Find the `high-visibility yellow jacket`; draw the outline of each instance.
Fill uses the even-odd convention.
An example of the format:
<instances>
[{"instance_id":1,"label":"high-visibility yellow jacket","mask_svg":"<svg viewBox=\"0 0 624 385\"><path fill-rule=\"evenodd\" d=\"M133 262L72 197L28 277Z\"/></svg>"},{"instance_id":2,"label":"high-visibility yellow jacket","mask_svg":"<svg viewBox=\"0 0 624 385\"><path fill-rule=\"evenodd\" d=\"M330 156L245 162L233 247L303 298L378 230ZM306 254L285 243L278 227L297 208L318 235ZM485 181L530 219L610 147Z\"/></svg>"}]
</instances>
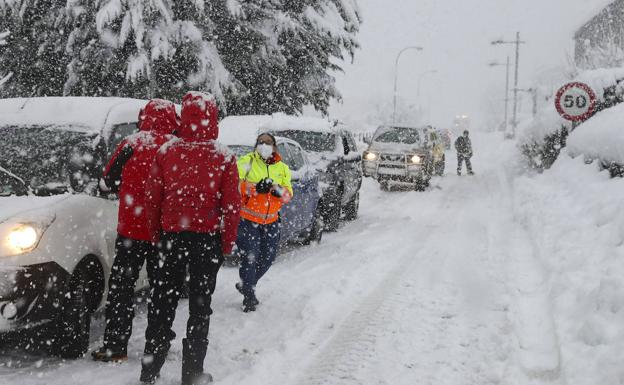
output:
<instances>
[{"instance_id":1,"label":"high-visibility yellow jacket","mask_svg":"<svg viewBox=\"0 0 624 385\"><path fill-rule=\"evenodd\" d=\"M240 158L237 163L240 181L240 190L242 199L241 218L261 224L269 224L278 220L278 214L283 204L287 203L292 199L293 193L291 181L291 173L289 168L286 164L282 162L279 154L274 153L272 160L268 163L255 151ZM273 180L274 184L272 189L276 194L271 193L261 194L257 193L255 186L259 182L265 178L269 178Z\"/></svg>"}]
</instances>

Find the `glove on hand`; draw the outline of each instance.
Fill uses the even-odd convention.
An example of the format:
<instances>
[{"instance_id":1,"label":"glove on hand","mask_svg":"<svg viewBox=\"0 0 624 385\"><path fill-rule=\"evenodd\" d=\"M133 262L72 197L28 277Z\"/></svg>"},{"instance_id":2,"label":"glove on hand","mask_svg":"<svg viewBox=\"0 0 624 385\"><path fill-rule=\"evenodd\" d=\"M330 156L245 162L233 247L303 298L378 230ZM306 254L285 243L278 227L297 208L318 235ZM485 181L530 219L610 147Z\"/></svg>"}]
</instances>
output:
<instances>
[{"instance_id":1,"label":"glove on hand","mask_svg":"<svg viewBox=\"0 0 624 385\"><path fill-rule=\"evenodd\" d=\"M256 184L256 192L260 194L264 194L269 193L272 187L273 183L272 179L268 178L264 178L260 182Z\"/></svg>"},{"instance_id":2,"label":"glove on hand","mask_svg":"<svg viewBox=\"0 0 624 385\"><path fill-rule=\"evenodd\" d=\"M274 197L281 198L282 197L284 192L284 188L280 186L276 186L275 188L270 191L271 195L276 196Z\"/></svg>"}]
</instances>

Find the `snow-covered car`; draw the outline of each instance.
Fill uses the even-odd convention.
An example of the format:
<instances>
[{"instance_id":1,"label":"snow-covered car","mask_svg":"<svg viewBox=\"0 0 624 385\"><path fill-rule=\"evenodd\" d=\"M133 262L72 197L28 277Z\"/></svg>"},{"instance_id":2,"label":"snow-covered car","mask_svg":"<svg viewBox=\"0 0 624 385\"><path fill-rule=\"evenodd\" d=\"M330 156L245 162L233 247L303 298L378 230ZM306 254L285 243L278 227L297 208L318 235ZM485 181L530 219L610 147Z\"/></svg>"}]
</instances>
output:
<instances>
[{"instance_id":1,"label":"snow-covered car","mask_svg":"<svg viewBox=\"0 0 624 385\"><path fill-rule=\"evenodd\" d=\"M97 184L103 166L118 143L126 136L136 131L138 113L146 101L117 98L51 98L0 99L0 337L7 338L26 330L45 330L40 335L48 341L55 353L67 357L77 357L88 349L91 315L104 304L107 291L106 284L114 256L118 202L111 198L98 197ZM139 289L146 287L145 272L137 285Z\"/></svg>"},{"instance_id":2,"label":"snow-covered car","mask_svg":"<svg viewBox=\"0 0 624 385\"><path fill-rule=\"evenodd\" d=\"M419 190L424 190L428 185L433 172L433 166L434 158L430 142L427 138L430 130L426 127L381 126L375 132L367 150L363 154L363 165L364 175L373 178L379 182L382 189L388 190L391 183L411 185Z\"/></svg>"},{"instance_id":3,"label":"snow-covered car","mask_svg":"<svg viewBox=\"0 0 624 385\"><path fill-rule=\"evenodd\" d=\"M311 165L306 154L298 143L290 139L276 136L278 150L284 161L290 168L294 195L292 200L287 204L283 206L280 212L281 222L281 243L296 242L305 244L321 241L323 229L323 222L317 210L320 199L319 182L318 174ZM219 142L226 145L234 152L237 157L241 157L254 150L255 142L263 123L272 120L271 116L258 115L260 116L231 116L224 119L220 122Z\"/></svg>"},{"instance_id":4,"label":"snow-covered car","mask_svg":"<svg viewBox=\"0 0 624 385\"><path fill-rule=\"evenodd\" d=\"M320 208L325 229L329 231L335 231L338 227L340 219L353 220L357 217L359 206L359 192L362 182L361 155L352 134L345 125L320 118L298 117L276 114L262 125L261 130L280 136L289 138L299 143L307 154L313 167L319 172L322 193Z\"/></svg>"}]
</instances>

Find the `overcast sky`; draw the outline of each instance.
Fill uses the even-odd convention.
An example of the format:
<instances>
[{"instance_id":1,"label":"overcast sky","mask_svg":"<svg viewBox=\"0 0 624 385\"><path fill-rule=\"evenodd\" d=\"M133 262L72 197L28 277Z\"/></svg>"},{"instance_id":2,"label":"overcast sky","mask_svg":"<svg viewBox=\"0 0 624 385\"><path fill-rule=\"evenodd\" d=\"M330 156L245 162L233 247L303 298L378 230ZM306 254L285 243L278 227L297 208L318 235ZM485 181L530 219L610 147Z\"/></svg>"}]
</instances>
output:
<instances>
[{"instance_id":1,"label":"overcast sky","mask_svg":"<svg viewBox=\"0 0 624 385\"><path fill-rule=\"evenodd\" d=\"M401 57L398 74L399 81L398 94L409 104L431 106L430 120L436 125L449 125L456 114L469 114L475 123L486 121L483 115L485 91L504 87L504 67L489 68L486 64L493 60L504 61L508 53L513 58L513 46L490 46L490 40L501 38L513 40L517 30L528 43L521 48L520 67L520 87L530 87L537 74L564 64L574 53L573 37L574 31L610 1L604 0L358 0L364 21L359 37L361 45L353 64L344 65L345 74L338 76L338 86L344 97L343 104L332 107L331 114L352 122L365 122L378 103L385 103L391 110L395 57L403 47L414 45L425 47L422 52L406 51ZM421 98L417 98L417 81L422 72L437 69L435 74L422 77Z\"/></svg>"}]
</instances>

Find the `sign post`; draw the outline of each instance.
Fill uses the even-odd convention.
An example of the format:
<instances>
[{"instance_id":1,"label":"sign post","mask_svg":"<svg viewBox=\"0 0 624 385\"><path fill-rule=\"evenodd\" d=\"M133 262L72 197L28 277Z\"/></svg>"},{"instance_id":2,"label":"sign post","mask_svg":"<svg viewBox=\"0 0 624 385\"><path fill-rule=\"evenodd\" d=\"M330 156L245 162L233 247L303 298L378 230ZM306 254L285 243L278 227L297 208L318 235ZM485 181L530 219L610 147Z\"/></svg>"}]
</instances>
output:
<instances>
[{"instance_id":1,"label":"sign post","mask_svg":"<svg viewBox=\"0 0 624 385\"><path fill-rule=\"evenodd\" d=\"M596 95L592 89L587 84L578 82L573 82L567 84L560 88L556 95L555 102L557 110L562 117L567 120L578 123L587 120L595 113L597 102Z\"/></svg>"}]
</instances>

